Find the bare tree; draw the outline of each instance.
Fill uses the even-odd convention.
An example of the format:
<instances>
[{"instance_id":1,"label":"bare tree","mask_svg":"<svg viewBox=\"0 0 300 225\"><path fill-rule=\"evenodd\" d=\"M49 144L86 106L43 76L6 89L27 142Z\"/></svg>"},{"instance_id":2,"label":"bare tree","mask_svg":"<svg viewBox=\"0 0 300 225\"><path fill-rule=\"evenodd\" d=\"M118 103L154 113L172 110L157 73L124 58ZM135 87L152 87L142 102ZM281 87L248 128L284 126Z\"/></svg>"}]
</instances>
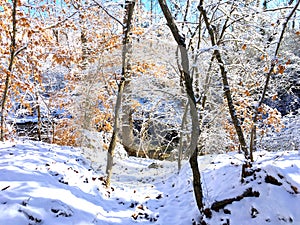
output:
<instances>
[{"instance_id":1,"label":"bare tree","mask_svg":"<svg viewBox=\"0 0 300 225\"><path fill-rule=\"evenodd\" d=\"M107 175L106 186L110 186L112 173L113 161L114 153L116 145L119 128L119 120L121 107L124 88L129 77L130 71L130 65L129 61L128 54L131 50L131 43L130 34L133 15L135 5L135 1L125 0L125 12L123 30L123 38L122 61L122 74L121 79L118 84L118 91L116 103L115 107L114 120L114 124L112 136L109 147L107 156L108 156L107 160L107 164L106 171Z\"/></svg>"},{"instance_id":2,"label":"bare tree","mask_svg":"<svg viewBox=\"0 0 300 225\"><path fill-rule=\"evenodd\" d=\"M235 109L232 97L230 86L228 80L226 68L225 68L221 53L219 49L215 49L213 54L218 63L220 69L223 85L224 94L227 100L228 107L231 118L233 123L242 149L246 157L247 159L249 155L246 142L240 122ZM218 46L217 39L217 33L215 29L211 26L208 16L203 4L204 0L200 0L200 2L198 6L198 9L201 13L210 37L211 45L214 46ZM225 22L224 29L226 29L226 23Z\"/></svg>"},{"instance_id":3,"label":"bare tree","mask_svg":"<svg viewBox=\"0 0 300 225\"><path fill-rule=\"evenodd\" d=\"M199 125L199 120L198 113L196 107L196 102L195 95L193 89L193 85L192 78L190 73L189 58L184 36L180 34L179 30L165 0L159 0L159 3L165 17L168 25L179 48L181 59L181 72L183 75L185 86L185 90L187 94L188 98L190 113L192 120L192 127L191 142L189 147L191 154L189 162L192 169L193 175L193 185L195 197L198 208L200 212L203 212L203 206L204 208L203 199L203 193L201 183L201 177L200 172L198 166L198 140L200 132Z\"/></svg>"}]
</instances>

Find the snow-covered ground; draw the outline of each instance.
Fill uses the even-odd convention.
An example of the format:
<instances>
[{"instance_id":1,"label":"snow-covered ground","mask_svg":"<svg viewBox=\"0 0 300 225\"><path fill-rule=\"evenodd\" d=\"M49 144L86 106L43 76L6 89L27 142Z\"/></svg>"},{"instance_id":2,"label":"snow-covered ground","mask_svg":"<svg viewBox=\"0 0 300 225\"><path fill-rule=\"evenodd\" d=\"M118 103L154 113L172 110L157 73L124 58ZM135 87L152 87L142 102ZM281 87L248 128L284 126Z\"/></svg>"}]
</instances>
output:
<instances>
[{"instance_id":1,"label":"snow-covered ground","mask_svg":"<svg viewBox=\"0 0 300 225\"><path fill-rule=\"evenodd\" d=\"M191 171L189 165L185 163L181 172L177 174L177 163L157 161L123 156L116 159L115 163L112 186L108 190L103 184L104 170L101 163L97 166L98 172L92 169L89 161L83 157L78 149L45 144L38 142L20 141L14 143L10 142L0 143L0 225L87 225L142 224L181 225L198 224L199 214L194 200ZM268 152L259 152L255 154L254 173L245 179L243 184L240 180L241 167L243 156L236 154L230 154L210 155L199 158L206 207L213 208L211 218L204 218L207 224L214 225L224 224L239 225L261 225L300 224L300 156L297 151L272 153ZM230 203L218 210L216 202L229 199ZM101 152L102 159L105 163L105 152Z\"/></svg>"}]
</instances>

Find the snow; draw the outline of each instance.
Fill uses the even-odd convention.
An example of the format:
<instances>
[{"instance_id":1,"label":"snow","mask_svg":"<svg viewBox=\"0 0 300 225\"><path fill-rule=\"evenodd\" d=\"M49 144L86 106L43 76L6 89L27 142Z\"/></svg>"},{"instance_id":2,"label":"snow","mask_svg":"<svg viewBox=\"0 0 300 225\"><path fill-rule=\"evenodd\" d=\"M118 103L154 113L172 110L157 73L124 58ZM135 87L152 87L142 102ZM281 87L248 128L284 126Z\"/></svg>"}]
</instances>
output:
<instances>
[{"instance_id":1,"label":"snow","mask_svg":"<svg viewBox=\"0 0 300 225\"><path fill-rule=\"evenodd\" d=\"M104 175L106 152L102 149L98 154L98 162L92 162L84 157L80 149L69 147L64 147L37 142L26 141L0 142L0 224L11 225L42 225L82 225L147 224L174 225L197 224L200 217L194 198L192 184L192 176L188 163L184 163L181 173L177 174L177 162L161 161L131 157L127 157L118 146L118 154L113 171L112 187L107 189L104 185ZM235 153L203 156L199 157L205 206L212 207L213 203L228 198L234 198L244 193L249 188L260 193L258 197L245 197L238 201L234 201L218 211L212 210L212 218L204 218L207 224L255 225L300 224L300 159L298 151L290 151L272 152L260 151L255 154L255 161L253 165L254 175L246 178L241 182L241 166L243 162L243 156ZM282 185L276 185L267 181L266 176L272 176Z\"/></svg>"}]
</instances>

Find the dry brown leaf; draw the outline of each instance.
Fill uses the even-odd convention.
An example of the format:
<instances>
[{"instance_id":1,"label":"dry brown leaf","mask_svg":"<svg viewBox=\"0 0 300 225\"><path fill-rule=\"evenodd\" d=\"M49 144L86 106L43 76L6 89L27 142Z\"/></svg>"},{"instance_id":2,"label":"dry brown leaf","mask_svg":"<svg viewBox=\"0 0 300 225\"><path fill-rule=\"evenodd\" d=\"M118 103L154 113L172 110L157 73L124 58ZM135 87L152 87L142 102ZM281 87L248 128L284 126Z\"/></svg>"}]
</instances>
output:
<instances>
[{"instance_id":1,"label":"dry brown leaf","mask_svg":"<svg viewBox=\"0 0 300 225\"><path fill-rule=\"evenodd\" d=\"M281 65L279 65L278 68L278 73L283 74L285 70L285 66Z\"/></svg>"}]
</instances>

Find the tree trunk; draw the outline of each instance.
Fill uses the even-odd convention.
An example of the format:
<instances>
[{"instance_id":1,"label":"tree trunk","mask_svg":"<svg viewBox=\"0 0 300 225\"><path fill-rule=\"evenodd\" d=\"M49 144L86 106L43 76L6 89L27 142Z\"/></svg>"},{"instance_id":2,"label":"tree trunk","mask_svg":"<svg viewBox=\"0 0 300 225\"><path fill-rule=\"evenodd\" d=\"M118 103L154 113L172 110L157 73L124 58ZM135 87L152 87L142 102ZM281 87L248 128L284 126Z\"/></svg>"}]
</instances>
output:
<instances>
[{"instance_id":1,"label":"tree trunk","mask_svg":"<svg viewBox=\"0 0 300 225\"><path fill-rule=\"evenodd\" d=\"M185 86L185 90L187 94L190 108L190 113L192 120L192 129L190 149L191 154L189 162L192 170L193 176L193 183L194 193L197 205L201 214L203 211L203 193L201 183L201 177L198 165L198 149L197 144L200 133L199 124L198 113L196 107L196 102L194 93L193 88L193 84L192 79L190 74L189 61L188 54L185 42L185 38L181 35L175 22L165 0L159 0L159 3L162 10L167 21L167 23L173 35L173 36L179 47L181 55L181 63L182 71L184 78Z\"/></svg>"},{"instance_id":2,"label":"tree trunk","mask_svg":"<svg viewBox=\"0 0 300 225\"><path fill-rule=\"evenodd\" d=\"M178 154L178 172L180 172L181 168L181 163L183 156L182 158L183 154L183 129L184 131L187 115L188 110L189 106L189 103L187 102L185 106L184 112L182 118L181 125L179 145Z\"/></svg>"},{"instance_id":3,"label":"tree trunk","mask_svg":"<svg viewBox=\"0 0 300 225\"><path fill-rule=\"evenodd\" d=\"M132 152L137 150L134 146L133 124L133 111L131 103L131 89L129 85L131 81L126 80L124 84L124 92L126 96L127 97L124 96L123 104L122 109L122 144L127 152ZM129 57L131 56L126 56Z\"/></svg>"},{"instance_id":4,"label":"tree trunk","mask_svg":"<svg viewBox=\"0 0 300 225\"><path fill-rule=\"evenodd\" d=\"M35 101L37 112L37 117L38 121L37 126L37 136L39 141L43 140L42 139L42 126L41 115L41 111L39 102L38 91L35 91ZM36 82L35 85L37 85Z\"/></svg>"},{"instance_id":5,"label":"tree trunk","mask_svg":"<svg viewBox=\"0 0 300 225\"><path fill-rule=\"evenodd\" d=\"M117 99L115 107L114 124L112 137L110 143L108 150L107 159L106 173L107 175L106 186L108 187L110 186L112 173L113 161L114 153L116 145L119 128L119 116L121 107L122 99L123 92L124 88L125 81L123 80L122 79L118 86L118 92Z\"/></svg>"},{"instance_id":6,"label":"tree trunk","mask_svg":"<svg viewBox=\"0 0 300 225\"><path fill-rule=\"evenodd\" d=\"M17 10L17 0L13 0L12 20L12 28L13 26L11 37L10 54L10 58L9 62L8 71L6 74L5 84L2 98L1 107L1 125L0 130L1 128L0 135L0 141L4 141L4 124L6 108L6 104L9 87L11 75L13 67L14 60L16 51L16 44L17 24L16 14Z\"/></svg>"},{"instance_id":7,"label":"tree trunk","mask_svg":"<svg viewBox=\"0 0 300 225\"><path fill-rule=\"evenodd\" d=\"M125 0L125 6L126 14L124 18L124 28L123 32L124 36L123 40L122 59L122 75L125 79L124 86L124 93L126 92L127 96L126 97L126 101L123 100L122 115L122 143L126 151L133 151L133 124L132 113L133 113L131 104L131 91L129 86L131 78L131 69L132 47L132 37L131 33L133 12L134 11L135 1L133 0ZM127 102L125 105L124 102Z\"/></svg>"},{"instance_id":8,"label":"tree trunk","mask_svg":"<svg viewBox=\"0 0 300 225\"><path fill-rule=\"evenodd\" d=\"M89 63L89 54L87 36L87 30L85 26L83 21L81 20L80 19L81 29L81 36L80 36L82 48L81 66L81 71L85 72L84 73L84 75L86 75L88 67ZM82 79L82 75L78 77L81 79Z\"/></svg>"},{"instance_id":9,"label":"tree trunk","mask_svg":"<svg viewBox=\"0 0 300 225\"><path fill-rule=\"evenodd\" d=\"M126 13L124 18L123 33L123 38L122 61L122 77L120 82L118 85L118 93L115 108L114 123L113 132L108 151L107 158L107 164L106 171L107 175L106 186L109 188L111 181L113 162L114 153L118 135L119 129L119 120L123 93L126 81L130 76L130 65L128 59L128 50L131 50L131 45L129 36L130 34L132 18L135 4L135 1L125 0L125 7Z\"/></svg>"}]
</instances>

